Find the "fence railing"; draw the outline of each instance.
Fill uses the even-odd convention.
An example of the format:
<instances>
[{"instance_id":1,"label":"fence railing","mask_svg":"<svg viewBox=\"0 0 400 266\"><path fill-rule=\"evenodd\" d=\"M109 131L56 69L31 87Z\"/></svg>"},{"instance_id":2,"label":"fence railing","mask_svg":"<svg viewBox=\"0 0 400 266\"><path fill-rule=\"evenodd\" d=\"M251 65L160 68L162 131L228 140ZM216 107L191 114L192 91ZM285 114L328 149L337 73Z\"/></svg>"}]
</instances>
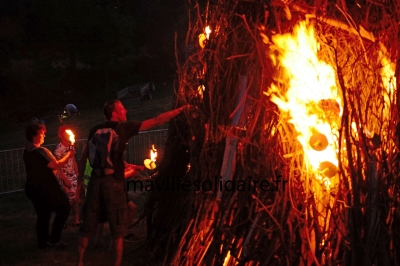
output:
<instances>
[{"instance_id":1,"label":"fence railing","mask_svg":"<svg viewBox=\"0 0 400 266\"><path fill-rule=\"evenodd\" d=\"M0 195L3 194L10 193L23 190L26 178L25 167L23 159L23 155L24 149L12 149L0 151ZM133 137L128 143L126 151L126 161L133 164L142 165L144 160L150 158L150 148L153 143L158 152L158 156L157 161L161 160L164 149L167 136L167 129L159 129L161 130L156 130L140 132L138 136ZM86 140L77 140L75 144L76 155L75 153L76 160L79 160ZM53 152L57 144L49 144L44 146Z\"/></svg>"}]
</instances>

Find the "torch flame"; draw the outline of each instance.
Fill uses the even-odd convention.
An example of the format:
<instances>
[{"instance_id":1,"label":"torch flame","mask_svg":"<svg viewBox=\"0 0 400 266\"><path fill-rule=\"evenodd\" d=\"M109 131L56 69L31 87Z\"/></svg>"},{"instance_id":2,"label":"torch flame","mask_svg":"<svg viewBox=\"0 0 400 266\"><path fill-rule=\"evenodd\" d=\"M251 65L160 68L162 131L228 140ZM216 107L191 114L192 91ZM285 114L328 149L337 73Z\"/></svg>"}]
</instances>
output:
<instances>
[{"instance_id":1,"label":"torch flame","mask_svg":"<svg viewBox=\"0 0 400 266\"><path fill-rule=\"evenodd\" d=\"M150 152L150 157L152 162L155 162L157 157L157 151L154 147L154 144L153 144L151 149Z\"/></svg>"},{"instance_id":2,"label":"torch flame","mask_svg":"<svg viewBox=\"0 0 400 266\"><path fill-rule=\"evenodd\" d=\"M277 104L283 115L288 115L288 122L294 125L297 132L297 139L301 144L304 151L304 159L309 171L314 173L317 178L321 180L326 184L330 183L329 179L323 178L324 170L320 168L321 163L326 162L331 162L336 168L338 165L337 152L337 145L338 127L342 110L341 100L336 83L336 76L333 67L326 63L318 59L317 53L319 48L319 44L315 37L314 28L311 26L307 26L305 22L301 22L294 29L294 34L275 35L272 40L276 46L272 47L279 51L279 56L271 55L273 62L279 62L285 69L285 80L281 83L272 84L270 90L266 94L271 96L272 101ZM327 147L322 150L313 149L313 145L317 143L309 140L315 135L321 134L325 136L328 142ZM286 93L282 95L281 90L278 86L281 86L286 83L288 88Z\"/></svg>"},{"instance_id":3,"label":"torch flame","mask_svg":"<svg viewBox=\"0 0 400 266\"><path fill-rule=\"evenodd\" d=\"M71 130L67 129L66 132L69 136L69 139L72 145L74 145L75 141L75 136Z\"/></svg>"}]
</instances>

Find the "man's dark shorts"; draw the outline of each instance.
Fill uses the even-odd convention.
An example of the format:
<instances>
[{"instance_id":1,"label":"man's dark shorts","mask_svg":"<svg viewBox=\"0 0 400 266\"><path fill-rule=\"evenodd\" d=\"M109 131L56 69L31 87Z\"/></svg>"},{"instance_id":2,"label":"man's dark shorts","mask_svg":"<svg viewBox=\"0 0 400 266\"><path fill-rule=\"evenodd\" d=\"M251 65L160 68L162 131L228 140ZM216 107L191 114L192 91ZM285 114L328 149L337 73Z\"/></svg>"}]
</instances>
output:
<instances>
[{"instance_id":1,"label":"man's dark shorts","mask_svg":"<svg viewBox=\"0 0 400 266\"><path fill-rule=\"evenodd\" d=\"M123 180L117 180L112 176L99 177L92 173L88 186L86 198L82 210L82 220L83 222L80 229L81 233L85 236L92 236L96 231L97 226L99 222L103 222L105 217L109 222L111 235L114 239L123 237L127 234L128 216L128 210L126 202L126 197L125 184Z\"/></svg>"}]
</instances>

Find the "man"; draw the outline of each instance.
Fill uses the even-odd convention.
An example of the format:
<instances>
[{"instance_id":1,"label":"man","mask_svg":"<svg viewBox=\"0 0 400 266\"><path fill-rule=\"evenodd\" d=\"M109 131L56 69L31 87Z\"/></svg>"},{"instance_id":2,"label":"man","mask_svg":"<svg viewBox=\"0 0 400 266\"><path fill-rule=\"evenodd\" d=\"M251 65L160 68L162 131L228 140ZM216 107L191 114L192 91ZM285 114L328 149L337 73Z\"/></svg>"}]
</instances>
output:
<instances>
[{"instance_id":1,"label":"man","mask_svg":"<svg viewBox=\"0 0 400 266\"><path fill-rule=\"evenodd\" d=\"M92 170L86 197L82 211L82 218L83 222L80 229L80 233L78 251L78 266L83 266L83 257L89 241L89 236L95 234L102 207L104 208L109 222L111 235L114 240L115 259L114 266L118 266L121 264L123 252L123 237L127 234L128 214L124 177L125 168L124 156L126 144L130 138L138 134L139 132L165 123L189 107L189 105L184 106L174 110L163 113L155 117L142 122L138 121L127 121L126 115L127 111L123 105L119 100L110 100L105 103L104 108L104 114L107 121L92 128L89 134L89 141L98 129L107 128L113 128L119 139L119 144L116 153L112 156L113 166L112 171L108 168L98 171ZM87 143L82 154L79 164L78 189L82 188L84 171L89 154L88 143ZM81 195L78 191L77 195Z\"/></svg>"}]
</instances>

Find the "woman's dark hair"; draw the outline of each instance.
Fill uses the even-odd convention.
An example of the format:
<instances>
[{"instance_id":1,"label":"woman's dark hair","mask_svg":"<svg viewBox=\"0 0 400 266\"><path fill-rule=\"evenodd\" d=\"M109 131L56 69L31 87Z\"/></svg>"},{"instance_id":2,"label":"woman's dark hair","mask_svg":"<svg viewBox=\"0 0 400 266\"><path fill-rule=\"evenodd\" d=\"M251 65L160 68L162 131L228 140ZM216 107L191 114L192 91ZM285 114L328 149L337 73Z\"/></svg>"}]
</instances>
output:
<instances>
[{"instance_id":1,"label":"woman's dark hair","mask_svg":"<svg viewBox=\"0 0 400 266\"><path fill-rule=\"evenodd\" d=\"M26 129L26 138L29 142L33 141L33 137L37 136L38 135L40 130L46 130L46 126L44 124L35 122L33 122L27 126Z\"/></svg>"},{"instance_id":2,"label":"woman's dark hair","mask_svg":"<svg viewBox=\"0 0 400 266\"><path fill-rule=\"evenodd\" d=\"M120 100L116 99L112 100L110 100L105 103L103 109L105 118L108 120L112 117L112 113L115 109L115 103L120 102Z\"/></svg>"}]
</instances>

